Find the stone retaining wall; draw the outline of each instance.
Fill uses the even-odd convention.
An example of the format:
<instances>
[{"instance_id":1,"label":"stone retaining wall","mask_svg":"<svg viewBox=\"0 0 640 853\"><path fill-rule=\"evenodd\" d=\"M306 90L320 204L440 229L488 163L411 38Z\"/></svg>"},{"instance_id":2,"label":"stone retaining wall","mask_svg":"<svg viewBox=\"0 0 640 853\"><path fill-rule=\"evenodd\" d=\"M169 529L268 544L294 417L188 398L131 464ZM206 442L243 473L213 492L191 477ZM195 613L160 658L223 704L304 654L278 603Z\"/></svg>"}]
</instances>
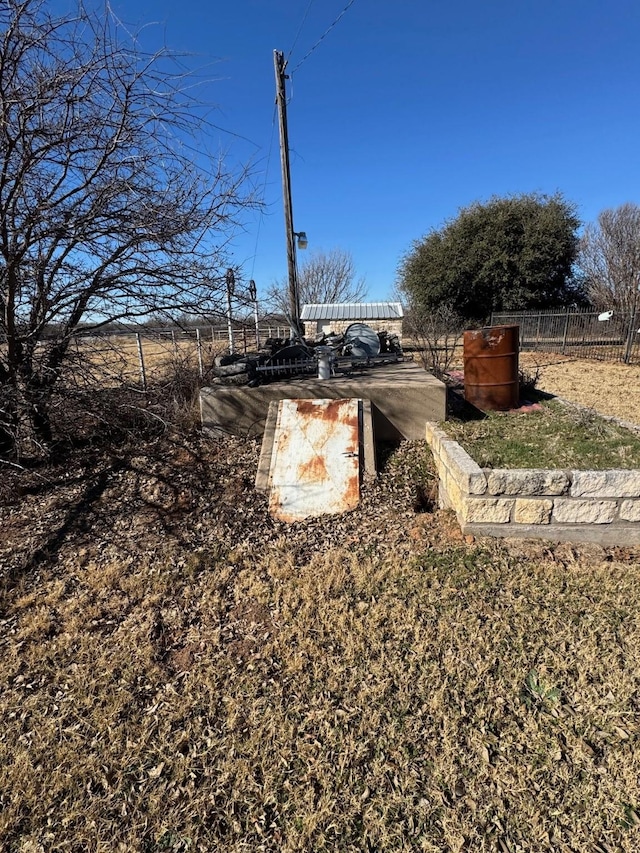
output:
<instances>
[{"instance_id":1,"label":"stone retaining wall","mask_svg":"<svg viewBox=\"0 0 640 853\"><path fill-rule=\"evenodd\" d=\"M427 422L426 438L433 454L439 479L439 505L454 509L464 532L479 535L533 537L564 541L595 541L604 544L624 544L640 543L640 470L577 471L524 469L481 469L462 447L433 422Z\"/></svg>"},{"instance_id":2,"label":"stone retaining wall","mask_svg":"<svg viewBox=\"0 0 640 853\"><path fill-rule=\"evenodd\" d=\"M305 321L305 334L309 336L323 332L326 334L330 332L337 334L343 334L349 326L356 322L362 322L376 331L386 331L389 335L396 334L402 341L402 319L368 319L360 321L350 319L348 320L329 320Z\"/></svg>"}]
</instances>

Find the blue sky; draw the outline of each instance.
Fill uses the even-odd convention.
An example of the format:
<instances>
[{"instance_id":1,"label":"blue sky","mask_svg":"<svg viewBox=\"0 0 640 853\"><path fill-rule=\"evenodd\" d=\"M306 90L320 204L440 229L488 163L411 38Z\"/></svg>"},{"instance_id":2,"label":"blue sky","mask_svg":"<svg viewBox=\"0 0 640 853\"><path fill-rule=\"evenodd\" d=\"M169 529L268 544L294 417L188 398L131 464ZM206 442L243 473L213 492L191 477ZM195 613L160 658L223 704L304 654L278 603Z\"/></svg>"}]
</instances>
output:
<instances>
[{"instance_id":1,"label":"blue sky","mask_svg":"<svg viewBox=\"0 0 640 853\"><path fill-rule=\"evenodd\" d=\"M289 125L295 230L307 231L310 249L342 248L353 254L358 273L366 278L371 300L392 296L398 260L414 241L474 200L518 192L562 193L577 205L582 221L592 221L603 208L640 200L640 5L634 0L526 0L446 0L356 0L308 58L306 53L347 5L347 0L111 0L113 8L128 23L160 22L146 37L193 54L194 66L214 62L204 98L220 108L214 120L230 132L208 142L225 148L230 163L253 161L256 186L264 192L265 214L249 214L233 245L234 260L261 290L287 273L277 127L273 127L275 91L272 50L290 51Z\"/></svg>"}]
</instances>

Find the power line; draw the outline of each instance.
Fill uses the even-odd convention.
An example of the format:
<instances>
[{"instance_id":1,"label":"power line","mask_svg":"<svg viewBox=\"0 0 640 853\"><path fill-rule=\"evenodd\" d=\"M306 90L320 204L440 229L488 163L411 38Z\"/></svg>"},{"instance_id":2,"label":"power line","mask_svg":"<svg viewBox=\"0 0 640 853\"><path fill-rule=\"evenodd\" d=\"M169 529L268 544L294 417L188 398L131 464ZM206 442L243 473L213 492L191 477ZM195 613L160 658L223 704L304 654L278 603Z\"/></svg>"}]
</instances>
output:
<instances>
[{"instance_id":1,"label":"power line","mask_svg":"<svg viewBox=\"0 0 640 853\"><path fill-rule=\"evenodd\" d=\"M293 43L288 55L287 59L290 58L297 43L297 42L314 0L310 0L299 27L294 39Z\"/></svg>"},{"instance_id":2,"label":"power line","mask_svg":"<svg viewBox=\"0 0 640 853\"><path fill-rule=\"evenodd\" d=\"M274 104L272 120L272 124L271 135L265 171L265 178L262 193L262 199L264 200L266 192L271 157L273 148L274 134L275 129L276 105ZM256 260L263 216L263 214L261 214L258 221L257 231L250 278L253 279Z\"/></svg>"},{"instance_id":3,"label":"power line","mask_svg":"<svg viewBox=\"0 0 640 853\"><path fill-rule=\"evenodd\" d=\"M291 73L295 73L305 61L315 50L320 44L346 13L356 0L349 0L349 1L343 10L316 42L302 59L295 67Z\"/></svg>"}]
</instances>

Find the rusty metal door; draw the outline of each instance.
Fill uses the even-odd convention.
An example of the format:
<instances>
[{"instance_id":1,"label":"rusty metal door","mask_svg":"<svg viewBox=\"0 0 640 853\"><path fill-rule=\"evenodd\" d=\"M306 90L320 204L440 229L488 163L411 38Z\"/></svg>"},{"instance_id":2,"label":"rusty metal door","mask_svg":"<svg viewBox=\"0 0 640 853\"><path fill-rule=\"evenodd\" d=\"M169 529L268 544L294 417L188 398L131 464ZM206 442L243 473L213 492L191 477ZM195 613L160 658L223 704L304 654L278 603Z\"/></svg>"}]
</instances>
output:
<instances>
[{"instance_id":1,"label":"rusty metal door","mask_svg":"<svg viewBox=\"0 0 640 853\"><path fill-rule=\"evenodd\" d=\"M318 515L343 512L353 508L358 504L360 493L359 479L360 459L360 401L356 399L292 399L280 401L271 466L271 488L269 508L273 517L284 521L291 522Z\"/></svg>"}]
</instances>

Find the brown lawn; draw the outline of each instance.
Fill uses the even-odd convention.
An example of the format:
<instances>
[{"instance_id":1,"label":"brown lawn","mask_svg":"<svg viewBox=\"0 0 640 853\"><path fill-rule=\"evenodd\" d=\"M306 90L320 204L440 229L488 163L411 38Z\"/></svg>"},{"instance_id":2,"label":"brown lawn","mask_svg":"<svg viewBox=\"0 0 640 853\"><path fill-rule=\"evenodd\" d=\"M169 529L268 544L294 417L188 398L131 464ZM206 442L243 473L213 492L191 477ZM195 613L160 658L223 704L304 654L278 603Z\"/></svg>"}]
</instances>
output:
<instances>
[{"instance_id":1,"label":"brown lawn","mask_svg":"<svg viewBox=\"0 0 640 853\"><path fill-rule=\"evenodd\" d=\"M50 465L25 472L2 470L0 485L0 850L35 853L54 851L279 851L406 851L495 853L635 853L640 847L640 549L465 539L450 514L435 509L432 466L421 442L409 442L382 456L380 478L364 485L361 505L347 515L286 526L269 518L266 499L252 488L259 452L258 442L167 434L144 441L85 447ZM575 370L575 382L600 405L614 372L600 364L599 392L585 384L583 363L543 364L543 388L569 397L562 379ZM621 389L635 381L627 367Z\"/></svg>"}]
</instances>

